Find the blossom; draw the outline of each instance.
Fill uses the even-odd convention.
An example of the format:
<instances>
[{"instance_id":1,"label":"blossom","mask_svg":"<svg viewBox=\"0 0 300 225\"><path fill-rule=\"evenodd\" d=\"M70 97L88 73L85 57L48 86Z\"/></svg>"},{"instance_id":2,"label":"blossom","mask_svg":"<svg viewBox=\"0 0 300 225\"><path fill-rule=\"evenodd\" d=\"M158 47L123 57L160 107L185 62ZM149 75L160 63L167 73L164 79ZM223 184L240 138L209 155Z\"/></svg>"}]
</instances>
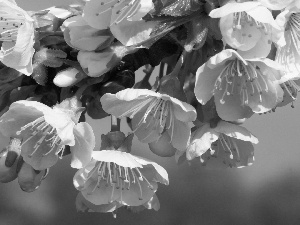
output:
<instances>
[{"instance_id":1,"label":"blossom","mask_svg":"<svg viewBox=\"0 0 300 225\"><path fill-rule=\"evenodd\" d=\"M274 107L278 103L282 101L283 95L283 91L280 85L279 81L281 77L280 72L282 69L277 63L269 59L259 58L244 60L235 50L227 49L210 58L210 60L199 68L196 73L195 92L196 97L201 104L206 104L211 98L213 95L218 114L223 120L232 121L239 119L248 118L254 113L263 113L268 111Z\"/></svg>"},{"instance_id":2,"label":"blossom","mask_svg":"<svg viewBox=\"0 0 300 225\"><path fill-rule=\"evenodd\" d=\"M298 79L300 76L300 43L299 39L300 35L300 26L299 22L300 16L300 6L299 2L294 2L287 7L276 17L276 21L280 27L280 29L274 29L273 31L276 38L277 49L276 56L275 60L283 66L285 70L285 75L286 79Z\"/></svg>"},{"instance_id":3,"label":"blossom","mask_svg":"<svg viewBox=\"0 0 300 225\"><path fill-rule=\"evenodd\" d=\"M67 99L51 108L39 102L23 100L12 103L8 111L1 116L0 121L0 132L7 137L16 137L22 139L21 150L21 154L25 162L29 164L36 170L42 170L53 166L57 161L60 155L62 155L65 145L69 145L71 150L72 158L71 166L75 168L80 168L86 165L91 159L91 153L95 144L95 138L92 129L89 124L82 122L78 123L79 118L83 108L78 106L78 101L74 98Z\"/></svg>"},{"instance_id":4,"label":"blossom","mask_svg":"<svg viewBox=\"0 0 300 225\"><path fill-rule=\"evenodd\" d=\"M32 65L32 59L34 52L34 20L30 17L26 11L17 6L15 2L10 0L0 0L0 42L2 42L0 53L0 61L7 66L15 69L27 75L31 74L33 70Z\"/></svg>"},{"instance_id":5,"label":"blossom","mask_svg":"<svg viewBox=\"0 0 300 225\"><path fill-rule=\"evenodd\" d=\"M104 111L117 117L130 117L132 120L132 127L135 134L141 142L148 143L158 140L165 131L170 137L170 141L175 148L179 150L185 149L188 143L190 136L190 131L189 122L196 120L196 111L192 106L182 101L167 94L144 89L126 89L114 94L110 94L108 93L102 96L100 100Z\"/></svg>"},{"instance_id":6,"label":"blossom","mask_svg":"<svg viewBox=\"0 0 300 225\"><path fill-rule=\"evenodd\" d=\"M237 50L239 54L245 58L249 58L266 57L269 53L271 49L272 37L272 27L278 28L278 26L273 18L272 13L261 3L256 1L244 2L240 2L230 1L222 7L215 9L210 12L209 16L213 18L220 18L220 28L224 42Z\"/></svg>"},{"instance_id":7,"label":"blossom","mask_svg":"<svg viewBox=\"0 0 300 225\"><path fill-rule=\"evenodd\" d=\"M208 161L212 157L221 159L222 164L231 166L240 167L250 165L254 159L253 154L254 149L252 144L258 144L258 139L253 135L245 128L234 124L223 121L220 121L215 128L211 128L209 124L205 124L200 127L195 131L193 133L190 144L187 149L186 154L187 159L190 160L194 159L196 157L200 157L201 162L204 163Z\"/></svg>"},{"instance_id":8,"label":"blossom","mask_svg":"<svg viewBox=\"0 0 300 225\"><path fill-rule=\"evenodd\" d=\"M74 179L74 185L81 193L84 198L92 204L97 206L99 205L113 207L113 210L121 205L132 206L139 206L148 202L154 195L158 187L157 182L168 185L168 175L164 168L155 163L141 157L133 155L129 153L131 146L133 134L126 137L122 132L118 131L114 132L111 132L106 135L102 135L101 151L94 151L92 154L92 159L90 163L75 174Z\"/></svg>"},{"instance_id":9,"label":"blossom","mask_svg":"<svg viewBox=\"0 0 300 225\"><path fill-rule=\"evenodd\" d=\"M123 45L127 46L136 45L141 43L149 39L150 35L157 23L153 21L147 21L147 22L142 19L148 12L155 8L152 0L88 0L84 8L83 14L83 18L87 21L89 25L95 28L100 30L110 28L112 33Z\"/></svg>"}]
</instances>

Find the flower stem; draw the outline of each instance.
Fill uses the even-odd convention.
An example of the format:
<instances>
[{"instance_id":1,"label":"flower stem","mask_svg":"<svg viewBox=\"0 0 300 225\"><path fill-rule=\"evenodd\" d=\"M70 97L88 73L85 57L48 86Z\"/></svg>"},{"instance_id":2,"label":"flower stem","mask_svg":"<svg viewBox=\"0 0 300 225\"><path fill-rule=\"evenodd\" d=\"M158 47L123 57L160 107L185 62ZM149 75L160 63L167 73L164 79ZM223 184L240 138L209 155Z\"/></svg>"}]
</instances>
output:
<instances>
[{"instance_id":1,"label":"flower stem","mask_svg":"<svg viewBox=\"0 0 300 225\"><path fill-rule=\"evenodd\" d=\"M180 70L182 71L179 70L182 69L181 67L183 64L187 55L189 54L184 50L181 56L180 57L179 62L176 64L180 64L180 68L179 69L178 74L177 76L182 86L183 87L185 80L185 76L187 76L190 74L182 73L184 71Z\"/></svg>"},{"instance_id":2,"label":"flower stem","mask_svg":"<svg viewBox=\"0 0 300 225\"><path fill-rule=\"evenodd\" d=\"M120 131L120 119L112 115L111 116L111 130L112 132L116 131Z\"/></svg>"}]
</instances>

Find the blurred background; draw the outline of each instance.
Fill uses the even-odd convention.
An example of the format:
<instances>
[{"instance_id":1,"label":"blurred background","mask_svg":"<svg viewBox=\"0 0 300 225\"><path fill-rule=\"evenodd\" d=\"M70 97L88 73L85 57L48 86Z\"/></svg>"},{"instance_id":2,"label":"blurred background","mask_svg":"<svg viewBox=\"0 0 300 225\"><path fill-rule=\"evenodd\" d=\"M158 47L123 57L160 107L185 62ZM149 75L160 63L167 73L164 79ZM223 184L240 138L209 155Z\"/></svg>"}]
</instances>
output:
<instances>
[{"instance_id":1,"label":"blurred background","mask_svg":"<svg viewBox=\"0 0 300 225\"><path fill-rule=\"evenodd\" d=\"M63 225L67 224L78 225L114 224L131 225L195 225L201 224L205 225L266 224L300 224L300 118L300 104L296 102L294 110L289 106L277 109L275 113L270 113L266 115L257 115L248 120L244 125L259 138L260 142L255 148L255 163L250 167L239 169L209 170L202 166L198 160L194 160L190 166L186 163L180 166L176 165L174 158L162 158L158 157L148 150L147 146L140 143L134 139L132 153L138 155L146 157L162 165L169 172L170 186L160 185L157 194L161 204L161 209L157 212L150 210L145 210L139 213L132 213L124 209L117 212L117 216L115 220L111 213L104 214L98 213L80 213L76 211L75 200L77 193L72 181L75 170L69 167L71 157L66 157L50 169L50 173L39 189L33 193L25 193L19 187L17 181L7 184L0 184L0 225ZM34 10L43 9L54 5L69 4L73 0L17 0L18 5L26 10ZM109 132L110 127L109 118L91 123L98 138L97 149L100 145L100 135ZM123 127L127 127L124 121Z\"/></svg>"}]
</instances>

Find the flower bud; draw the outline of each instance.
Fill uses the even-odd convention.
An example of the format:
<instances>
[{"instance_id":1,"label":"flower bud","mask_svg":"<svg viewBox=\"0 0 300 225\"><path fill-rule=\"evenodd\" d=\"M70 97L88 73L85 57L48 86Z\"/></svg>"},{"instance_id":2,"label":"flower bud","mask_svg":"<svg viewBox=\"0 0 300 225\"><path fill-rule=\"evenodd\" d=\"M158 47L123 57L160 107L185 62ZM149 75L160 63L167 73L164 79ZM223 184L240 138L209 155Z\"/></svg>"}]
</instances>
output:
<instances>
[{"instance_id":1,"label":"flower bud","mask_svg":"<svg viewBox=\"0 0 300 225\"><path fill-rule=\"evenodd\" d=\"M56 86L61 87L67 87L72 86L83 79L85 76L86 78L85 74L79 72L77 69L73 68L70 67L65 70L60 71L55 77L53 80L53 82Z\"/></svg>"},{"instance_id":2,"label":"flower bud","mask_svg":"<svg viewBox=\"0 0 300 225\"><path fill-rule=\"evenodd\" d=\"M5 183L11 182L12 181L17 178L17 172L16 170L20 153L20 141L21 140L13 138L15 139L11 139L10 143L0 154L0 182Z\"/></svg>"},{"instance_id":3,"label":"flower bud","mask_svg":"<svg viewBox=\"0 0 300 225\"><path fill-rule=\"evenodd\" d=\"M21 189L26 192L32 192L34 191L40 186L41 182L46 175L47 174L47 170L40 171L38 170L34 170L32 166L31 166L25 162L24 162L18 174L18 182L20 186Z\"/></svg>"}]
</instances>

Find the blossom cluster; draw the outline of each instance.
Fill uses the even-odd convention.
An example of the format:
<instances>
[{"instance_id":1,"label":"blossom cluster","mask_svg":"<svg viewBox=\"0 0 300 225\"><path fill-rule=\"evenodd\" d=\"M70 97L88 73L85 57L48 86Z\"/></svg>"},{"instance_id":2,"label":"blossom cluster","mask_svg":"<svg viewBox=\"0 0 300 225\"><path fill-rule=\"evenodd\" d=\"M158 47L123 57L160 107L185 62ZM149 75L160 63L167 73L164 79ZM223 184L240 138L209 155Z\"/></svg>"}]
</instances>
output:
<instances>
[{"instance_id":1,"label":"blossom cluster","mask_svg":"<svg viewBox=\"0 0 300 225\"><path fill-rule=\"evenodd\" d=\"M276 107L282 107L293 103L297 98L300 69L300 0L281 1L277 0L206 0L198 1L164 0L89 0L63 7L53 7L36 12L28 12L18 7L14 0L0 0L0 99L0 134L3 140L3 149L0 154L0 181L6 183L17 178L21 189L28 192L36 190L48 174L50 168L66 155L71 155L71 167L78 169L73 179L75 188L79 191L76 201L78 211L112 212L125 207L135 212L145 209L159 210L160 205L157 195L158 183L169 185L168 172L157 163L131 153L132 140L135 135L137 140L148 145L151 152L162 157L173 157L178 164L198 158L200 165L210 168L244 167L254 164L254 144L259 143L257 138L241 124L253 115L276 111ZM96 120L111 116L111 131L100 138L95 137L92 126L85 122L86 115ZM131 131L127 136L121 131L120 118L125 118ZM135 71L144 66L144 77L138 82L134 81L140 74ZM95 149L96 139L101 139L101 149ZM155 77L154 67L161 67Z\"/></svg>"}]
</instances>

